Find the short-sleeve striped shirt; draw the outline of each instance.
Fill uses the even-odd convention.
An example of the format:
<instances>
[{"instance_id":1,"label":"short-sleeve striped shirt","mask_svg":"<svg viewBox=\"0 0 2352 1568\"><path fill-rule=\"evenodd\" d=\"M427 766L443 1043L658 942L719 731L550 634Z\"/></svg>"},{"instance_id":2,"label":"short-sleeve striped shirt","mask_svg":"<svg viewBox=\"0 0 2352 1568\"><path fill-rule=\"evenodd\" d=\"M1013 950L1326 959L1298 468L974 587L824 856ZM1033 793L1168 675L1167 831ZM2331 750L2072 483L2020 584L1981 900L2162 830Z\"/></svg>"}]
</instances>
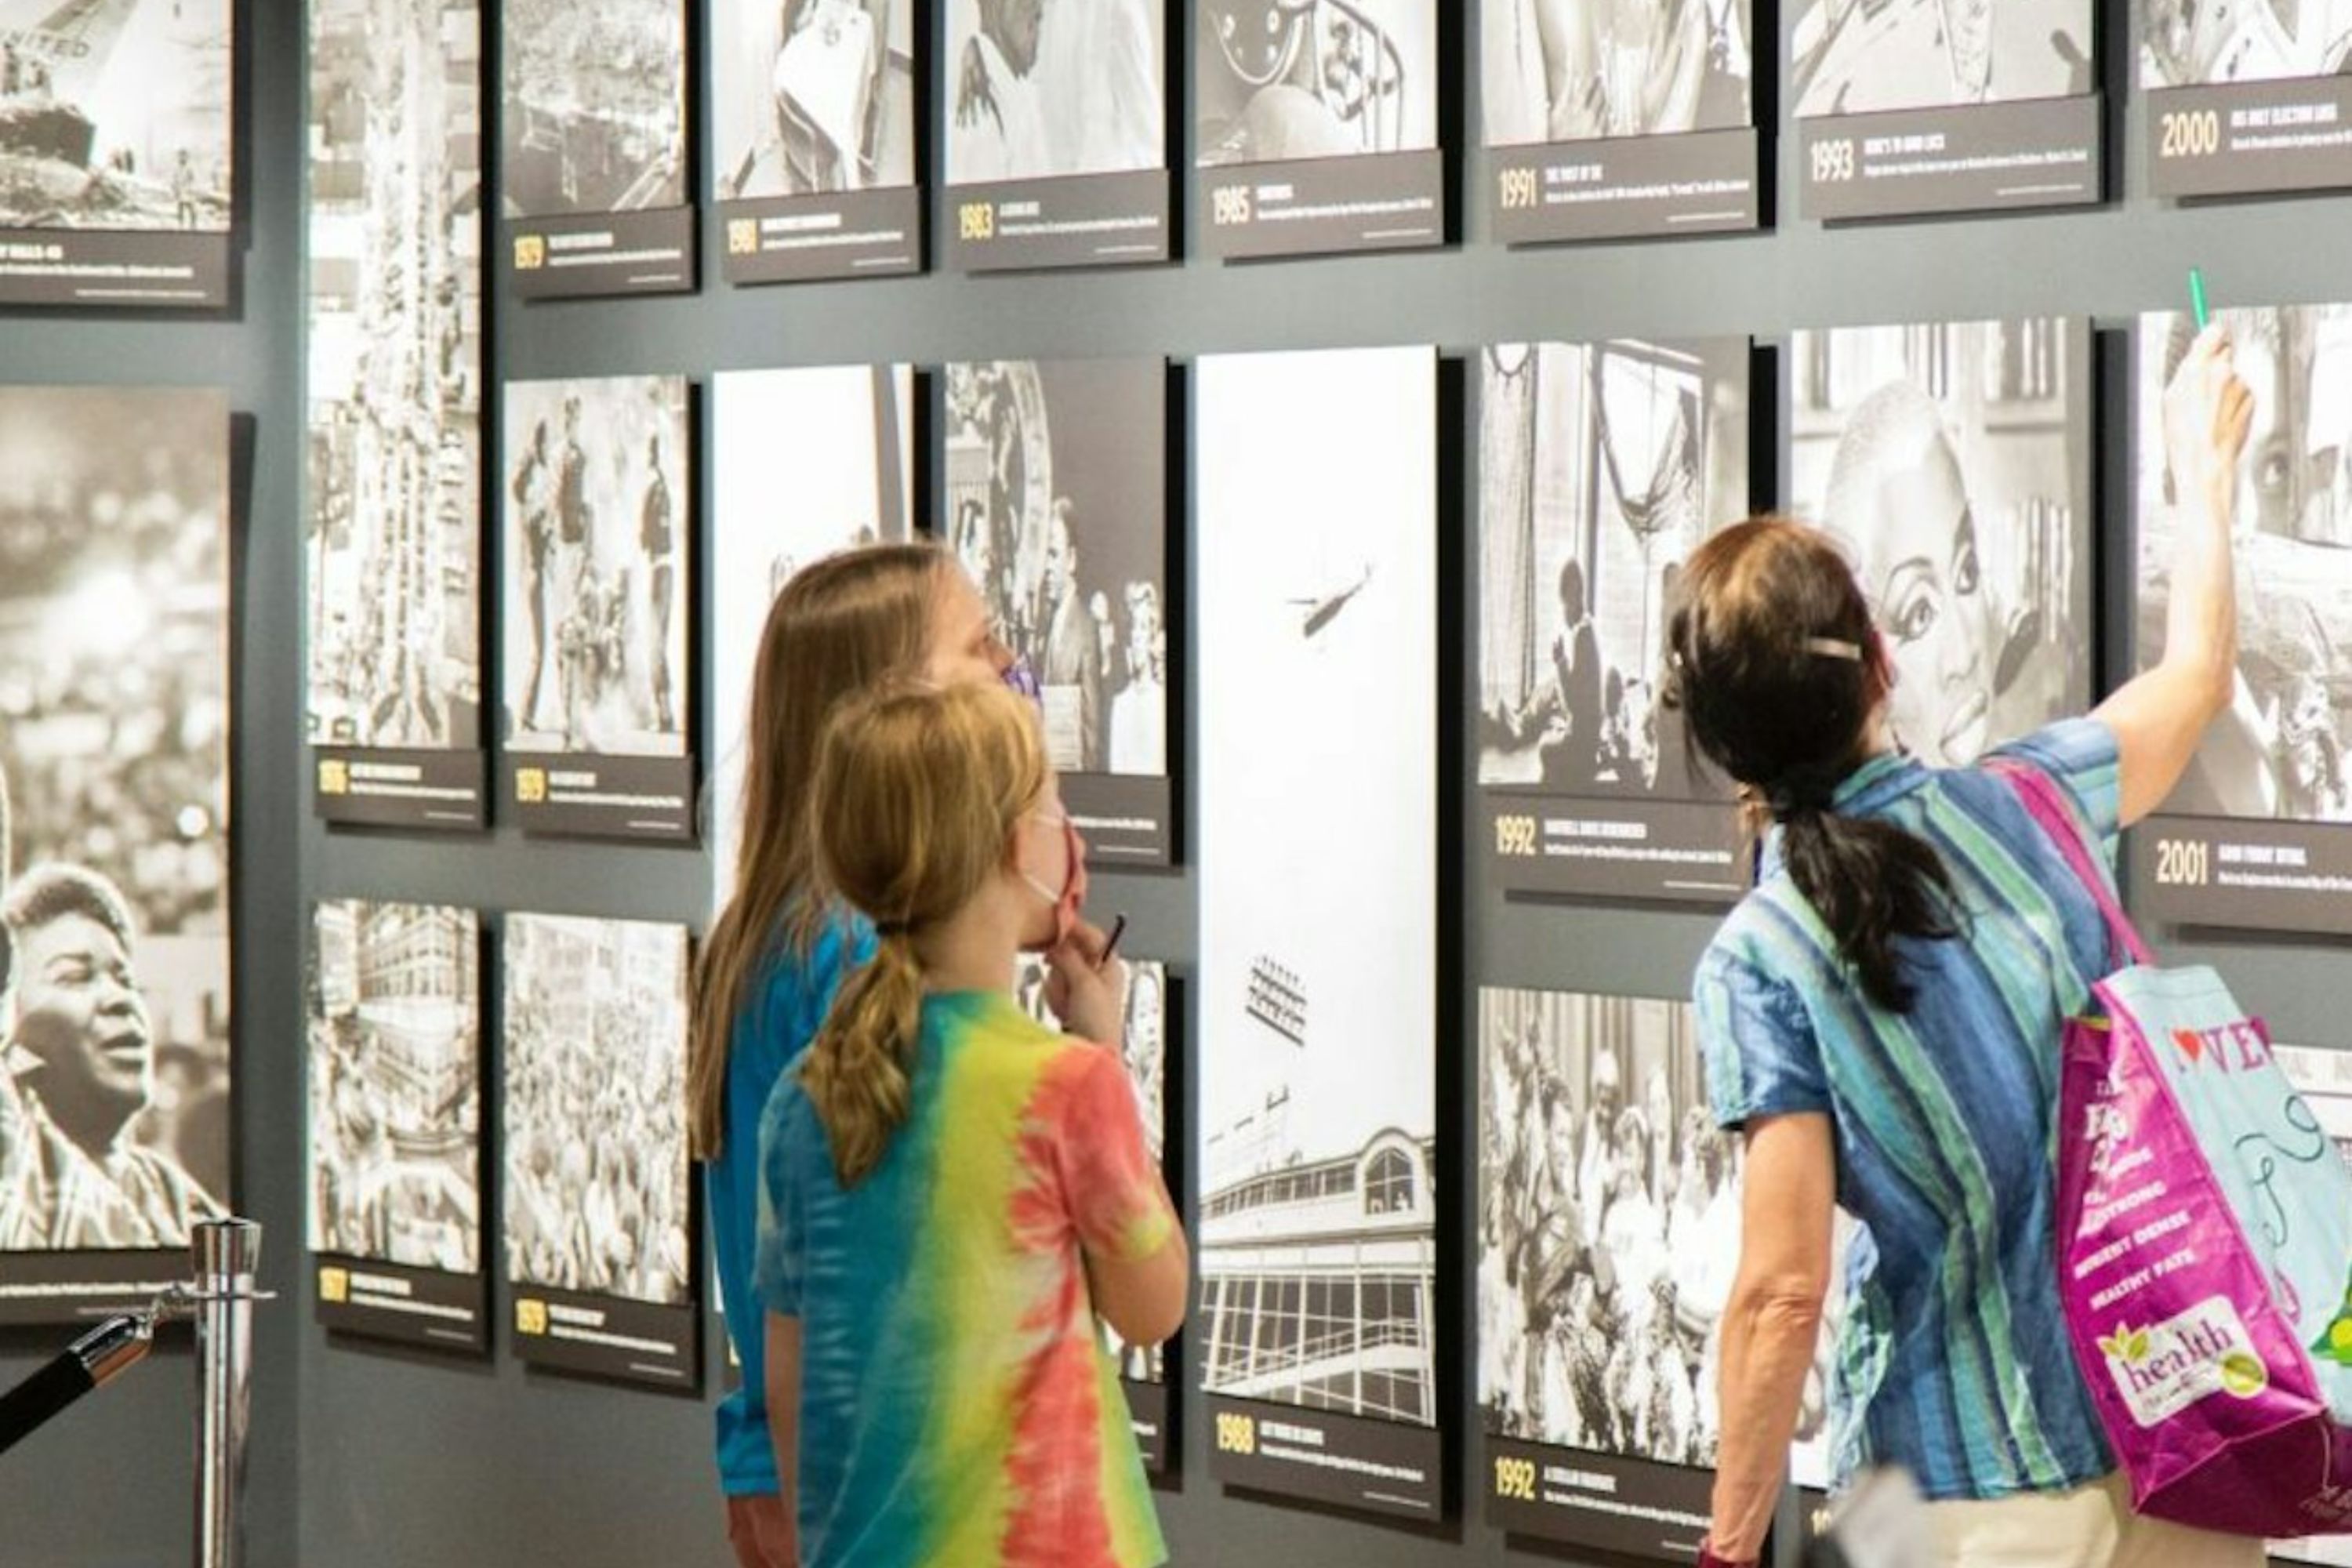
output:
<instances>
[{"instance_id":1,"label":"short-sleeve striped shirt","mask_svg":"<svg viewBox=\"0 0 2352 1568\"><path fill-rule=\"evenodd\" d=\"M1833 1451L1841 1482L1863 1464L1901 1464L1932 1499L1982 1499L2082 1485L2114 1468L2063 1322L2055 1261L2053 1158L2063 1026L2110 966L2099 910L2005 780L1985 767L1935 772L1905 756L1870 761L1839 788L1835 810L1893 823L1927 840L1943 858L1958 901L1956 938L1899 944L1916 1000L1906 1015L1873 1006L1837 955L1832 937L1768 847L1760 883L1734 910L1700 962L1694 994L1715 1118L1727 1128L1776 1113L1826 1112L1834 1123L1838 1203L1864 1229L1848 1254L1848 1301L1832 1393ZM1995 753L2039 768L2061 784L2084 826L2111 856L2119 811L2116 742L2097 721L2073 719Z\"/></svg>"}]
</instances>

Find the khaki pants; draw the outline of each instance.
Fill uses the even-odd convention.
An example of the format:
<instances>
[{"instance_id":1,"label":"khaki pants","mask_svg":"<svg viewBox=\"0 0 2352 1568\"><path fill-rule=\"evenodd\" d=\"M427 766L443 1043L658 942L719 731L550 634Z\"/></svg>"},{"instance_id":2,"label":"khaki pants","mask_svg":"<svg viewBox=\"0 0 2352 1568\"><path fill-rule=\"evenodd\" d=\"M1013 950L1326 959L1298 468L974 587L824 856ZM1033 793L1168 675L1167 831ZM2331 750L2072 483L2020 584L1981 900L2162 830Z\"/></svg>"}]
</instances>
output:
<instances>
[{"instance_id":1,"label":"khaki pants","mask_svg":"<svg viewBox=\"0 0 2352 1568\"><path fill-rule=\"evenodd\" d=\"M1934 1526L1935 1564L1950 1568L2263 1568L2263 1542L2251 1538L2219 1534L2141 1517L2130 1511L2128 1485L2117 1475L2100 1482L2063 1492L2028 1494L1986 1501L1950 1501L1929 1504L1927 1512Z\"/></svg>"}]
</instances>

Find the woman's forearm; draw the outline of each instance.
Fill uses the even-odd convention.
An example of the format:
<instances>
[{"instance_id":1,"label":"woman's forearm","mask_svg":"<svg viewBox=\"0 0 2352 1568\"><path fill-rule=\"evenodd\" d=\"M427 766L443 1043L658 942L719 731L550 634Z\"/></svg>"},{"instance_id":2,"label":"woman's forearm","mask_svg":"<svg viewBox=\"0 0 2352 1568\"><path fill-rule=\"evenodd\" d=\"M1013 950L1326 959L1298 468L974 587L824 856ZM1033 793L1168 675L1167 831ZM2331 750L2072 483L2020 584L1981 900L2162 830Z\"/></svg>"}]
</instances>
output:
<instances>
[{"instance_id":1,"label":"woman's forearm","mask_svg":"<svg viewBox=\"0 0 2352 1568\"><path fill-rule=\"evenodd\" d=\"M2186 484L2179 497L2174 531L2174 552L2163 658L2210 696L2209 708L2215 714L2227 705L2237 651L2237 608L2232 547L2235 472L2231 468Z\"/></svg>"},{"instance_id":2,"label":"woman's forearm","mask_svg":"<svg viewBox=\"0 0 2352 1568\"><path fill-rule=\"evenodd\" d=\"M1735 1563L1759 1556L1785 1479L1788 1451L1819 1339L1822 1318L1821 1300L1757 1290L1735 1293L1724 1314L1720 1378L1721 1435L1709 1538L1717 1555Z\"/></svg>"}]
</instances>

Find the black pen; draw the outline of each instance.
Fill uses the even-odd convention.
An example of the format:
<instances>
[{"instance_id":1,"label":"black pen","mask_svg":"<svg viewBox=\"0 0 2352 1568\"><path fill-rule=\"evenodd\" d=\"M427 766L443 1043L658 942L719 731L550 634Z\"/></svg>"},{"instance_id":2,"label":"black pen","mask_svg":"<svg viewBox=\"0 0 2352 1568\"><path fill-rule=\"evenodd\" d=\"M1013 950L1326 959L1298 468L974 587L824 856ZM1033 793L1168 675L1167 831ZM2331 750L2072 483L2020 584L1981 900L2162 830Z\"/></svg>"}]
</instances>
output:
<instances>
[{"instance_id":1,"label":"black pen","mask_svg":"<svg viewBox=\"0 0 2352 1568\"><path fill-rule=\"evenodd\" d=\"M1098 972L1108 966L1127 927L1129 918L1122 913L1117 916L1097 966Z\"/></svg>"}]
</instances>

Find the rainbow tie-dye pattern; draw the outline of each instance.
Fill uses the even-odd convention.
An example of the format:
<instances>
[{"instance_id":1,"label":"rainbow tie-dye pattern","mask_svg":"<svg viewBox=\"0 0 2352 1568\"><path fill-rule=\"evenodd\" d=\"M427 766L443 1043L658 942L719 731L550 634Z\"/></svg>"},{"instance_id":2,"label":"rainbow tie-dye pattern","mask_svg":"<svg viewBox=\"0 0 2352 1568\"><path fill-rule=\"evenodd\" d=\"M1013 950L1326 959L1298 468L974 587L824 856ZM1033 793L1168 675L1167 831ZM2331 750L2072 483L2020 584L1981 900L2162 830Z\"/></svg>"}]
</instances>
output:
<instances>
[{"instance_id":1,"label":"rainbow tie-dye pattern","mask_svg":"<svg viewBox=\"0 0 2352 1568\"><path fill-rule=\"evenodd\" d=\"M1167 1557L1118 1383L1092 1310L1084 1252L1142 1259L1165 1246L1177 1222L1146 1145L1123 1068L1113 1051L1046 1030L1003 994L963 993L928 999L913 1072L913 1107L877 1169L851 1190L836 1182L824 1130L793 1071L784 1075L762 1121L759 1292L768 1310L800 1317L803 1342L797 1503L803 1568L1150 1568Z\"/></svg>"}]
</instances>

